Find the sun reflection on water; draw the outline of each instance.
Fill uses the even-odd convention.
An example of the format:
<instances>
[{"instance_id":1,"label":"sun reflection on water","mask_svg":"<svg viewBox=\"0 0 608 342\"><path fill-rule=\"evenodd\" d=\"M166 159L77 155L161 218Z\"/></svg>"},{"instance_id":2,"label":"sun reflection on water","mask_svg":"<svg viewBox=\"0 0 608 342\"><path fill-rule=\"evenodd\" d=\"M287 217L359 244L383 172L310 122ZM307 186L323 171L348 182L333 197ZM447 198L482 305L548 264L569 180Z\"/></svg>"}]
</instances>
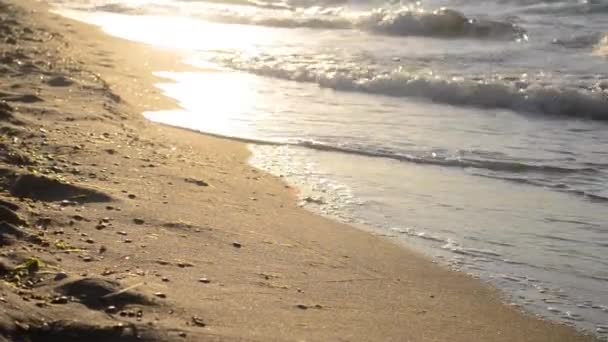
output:
<instances>
[{"instance_id":1,"label":"sun reflection on water","mask_svg":"<svg viewBox=\"0 0 608 342\"><path fill-rule=\"evenodd\" d=\"M158 76L169 79L173 83L163 83L158 85L167 96L180 99L180 106L189 110L161 111L143 113L150 120L174 126L203 128L206 133L223 135L230 131L232 136L253 138L253 128L250 124L251 116L260 115L256 108L259 101L263 101L256 90L255 80L245 74L218 71L202 73L198 72L182 73L161 72L157 73ZM247 120L242 119L247 116Z\"/></svg>"}]
</instances>

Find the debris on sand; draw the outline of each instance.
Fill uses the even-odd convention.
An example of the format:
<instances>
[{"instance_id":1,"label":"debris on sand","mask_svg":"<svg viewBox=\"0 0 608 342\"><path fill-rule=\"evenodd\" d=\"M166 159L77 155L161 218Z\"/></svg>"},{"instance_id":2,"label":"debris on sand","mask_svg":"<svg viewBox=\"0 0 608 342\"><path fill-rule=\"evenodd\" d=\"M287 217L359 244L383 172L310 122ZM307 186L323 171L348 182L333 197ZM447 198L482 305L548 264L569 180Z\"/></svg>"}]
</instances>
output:
<instances>
[{"instance_id":1,"label":"debris on sand","mask_svg":"<svg viewBox=\"0 0 608 342\"><path fill-rule=\"evenodd\" d=\"M205 181L193 178L185 178L185 181L188 183L196 184L194 185L205 187L210 185L206 182Z\"/></svg>"},{"instance_id":2,"label":"debris on sand","mask_svg":"<svg viewBox=\"0 0 608 342\"><path fill-rule=\"evenodd\" d=\"M206 327L206 323L201 318L197 316L193 316L192 319L192 323L196 326L202 327Z\"/></svg>"}]
</instances>

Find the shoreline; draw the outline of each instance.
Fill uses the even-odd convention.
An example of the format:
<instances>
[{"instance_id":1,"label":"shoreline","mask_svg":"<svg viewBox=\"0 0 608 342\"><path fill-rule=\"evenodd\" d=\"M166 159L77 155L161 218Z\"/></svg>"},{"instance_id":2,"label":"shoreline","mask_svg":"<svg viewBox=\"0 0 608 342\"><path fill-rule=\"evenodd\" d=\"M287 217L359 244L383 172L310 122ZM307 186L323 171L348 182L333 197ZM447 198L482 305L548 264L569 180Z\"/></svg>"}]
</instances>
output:
<instances>
[{"instance_id":1,"label":"shoreline","mask_svg":"<svg viewBox=\"0 0 608 342\"><path fill-rule=\"evenodd\" d=\"M62 37L44 41L48 46L28 40L23 53L38 69L15 68L29 78L15 82L18 76L0 76L1 85L15 93L1 97L8 105L15 140L1 142L32 162L28 165L10 164L14 157L2 155L3 190L0 195L4 207L17 206L13 211L23 221L11 225L17 229L9 238L3 230L0 296L5 304L0 315L0 340L18 340L27 335L32 341L111 340L303 340L520 341L593 341L564 326L545 322L504 305L497 290L463 274L451 272L420 255L370 233L319 216L297 206L294 191L275 177L247 165L248 151L244 143L150 123L139 113L177 107L153 85L160 80L151 71L184 68L173 54L105 35L98 28L46 13L44 5L27 0L15 7L39 11L28 15L17 11L14 25L36 29L19 30L18 35L60 33ZM62 186L46 180L50 193L35 190L17 191L19 180L34 172L58 179ZM44 48L57 57L53 67L39 63L42 53L33 48ZM16 272L33 259L36 267L15 279ZM33 102L10 100L11 96L34 96L42 100ZM115 298L99 304L98 297ZM86 198L79 202L73 194Z\"/></svg>"}]
</instances>

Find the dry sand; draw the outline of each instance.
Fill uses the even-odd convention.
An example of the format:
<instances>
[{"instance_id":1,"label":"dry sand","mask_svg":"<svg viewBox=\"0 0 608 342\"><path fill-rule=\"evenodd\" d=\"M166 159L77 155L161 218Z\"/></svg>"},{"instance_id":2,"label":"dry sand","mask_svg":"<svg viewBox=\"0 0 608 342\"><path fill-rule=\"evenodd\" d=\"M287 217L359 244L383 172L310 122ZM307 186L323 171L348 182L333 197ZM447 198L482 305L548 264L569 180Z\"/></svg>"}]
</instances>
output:
<instances>
[{"instance_id":1,"label":"dry sand","mask_svg":"<svg viewBox=\"0 0 608 342\"><path fill-rule=\"evenodd\" d=\"M209 340L322 341L592 341L567 327L553 324L523 314L502 303L496 291L467 276L444 269L429 260L372 234L311 214L297 206L294 192L279 180L247 165L248 152L243 144L156 125L145 121L139 113L148 109L172 108L174 104L155 90L151 71L183 69L172 54L103 35L98 29L50 14L42 4L29 0L0 1L0 266L0 341L205 341Z\"/></svg>"}]
</instances>

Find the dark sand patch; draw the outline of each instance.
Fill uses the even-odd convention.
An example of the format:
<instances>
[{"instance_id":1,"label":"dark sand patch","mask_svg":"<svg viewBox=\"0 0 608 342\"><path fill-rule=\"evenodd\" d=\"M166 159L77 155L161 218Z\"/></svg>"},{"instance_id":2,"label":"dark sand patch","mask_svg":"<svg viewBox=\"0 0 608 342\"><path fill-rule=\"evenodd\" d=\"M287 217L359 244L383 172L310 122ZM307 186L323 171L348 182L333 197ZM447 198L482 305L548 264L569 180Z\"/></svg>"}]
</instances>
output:
<instances>
[{"instance_id":1,"label":"dark sand patch","mask_svg":"<svg viewBox=\"0 0 608 342\"><path fill-rule=\"evenodd\" d=\"M29 174L23 174L16 177L10 188L10 192L13 196L21 198L28 198L36 200L50 202L67 200L79 203L98 202L108 202L112 200L110 196L98 191L70 184L63 183L58 180L39 175Z\"/></svg>"},{"instance_id":2,"label":"dark sand patch","mask_svg":"<svg viewBox=\"0 0 608 342\"><path fill-rule=\"evenodd\" d=\"M102 309L111 306L115 306L117 310L129 305L135 304L144 305L151 305L155 302L146 295L124 288L117 282L103 279L93 278L85 278L68 282L58 287L56 291L66 296L72 296L78 299L80 303L92 309Z\"/></svg>"}]
</instances>

